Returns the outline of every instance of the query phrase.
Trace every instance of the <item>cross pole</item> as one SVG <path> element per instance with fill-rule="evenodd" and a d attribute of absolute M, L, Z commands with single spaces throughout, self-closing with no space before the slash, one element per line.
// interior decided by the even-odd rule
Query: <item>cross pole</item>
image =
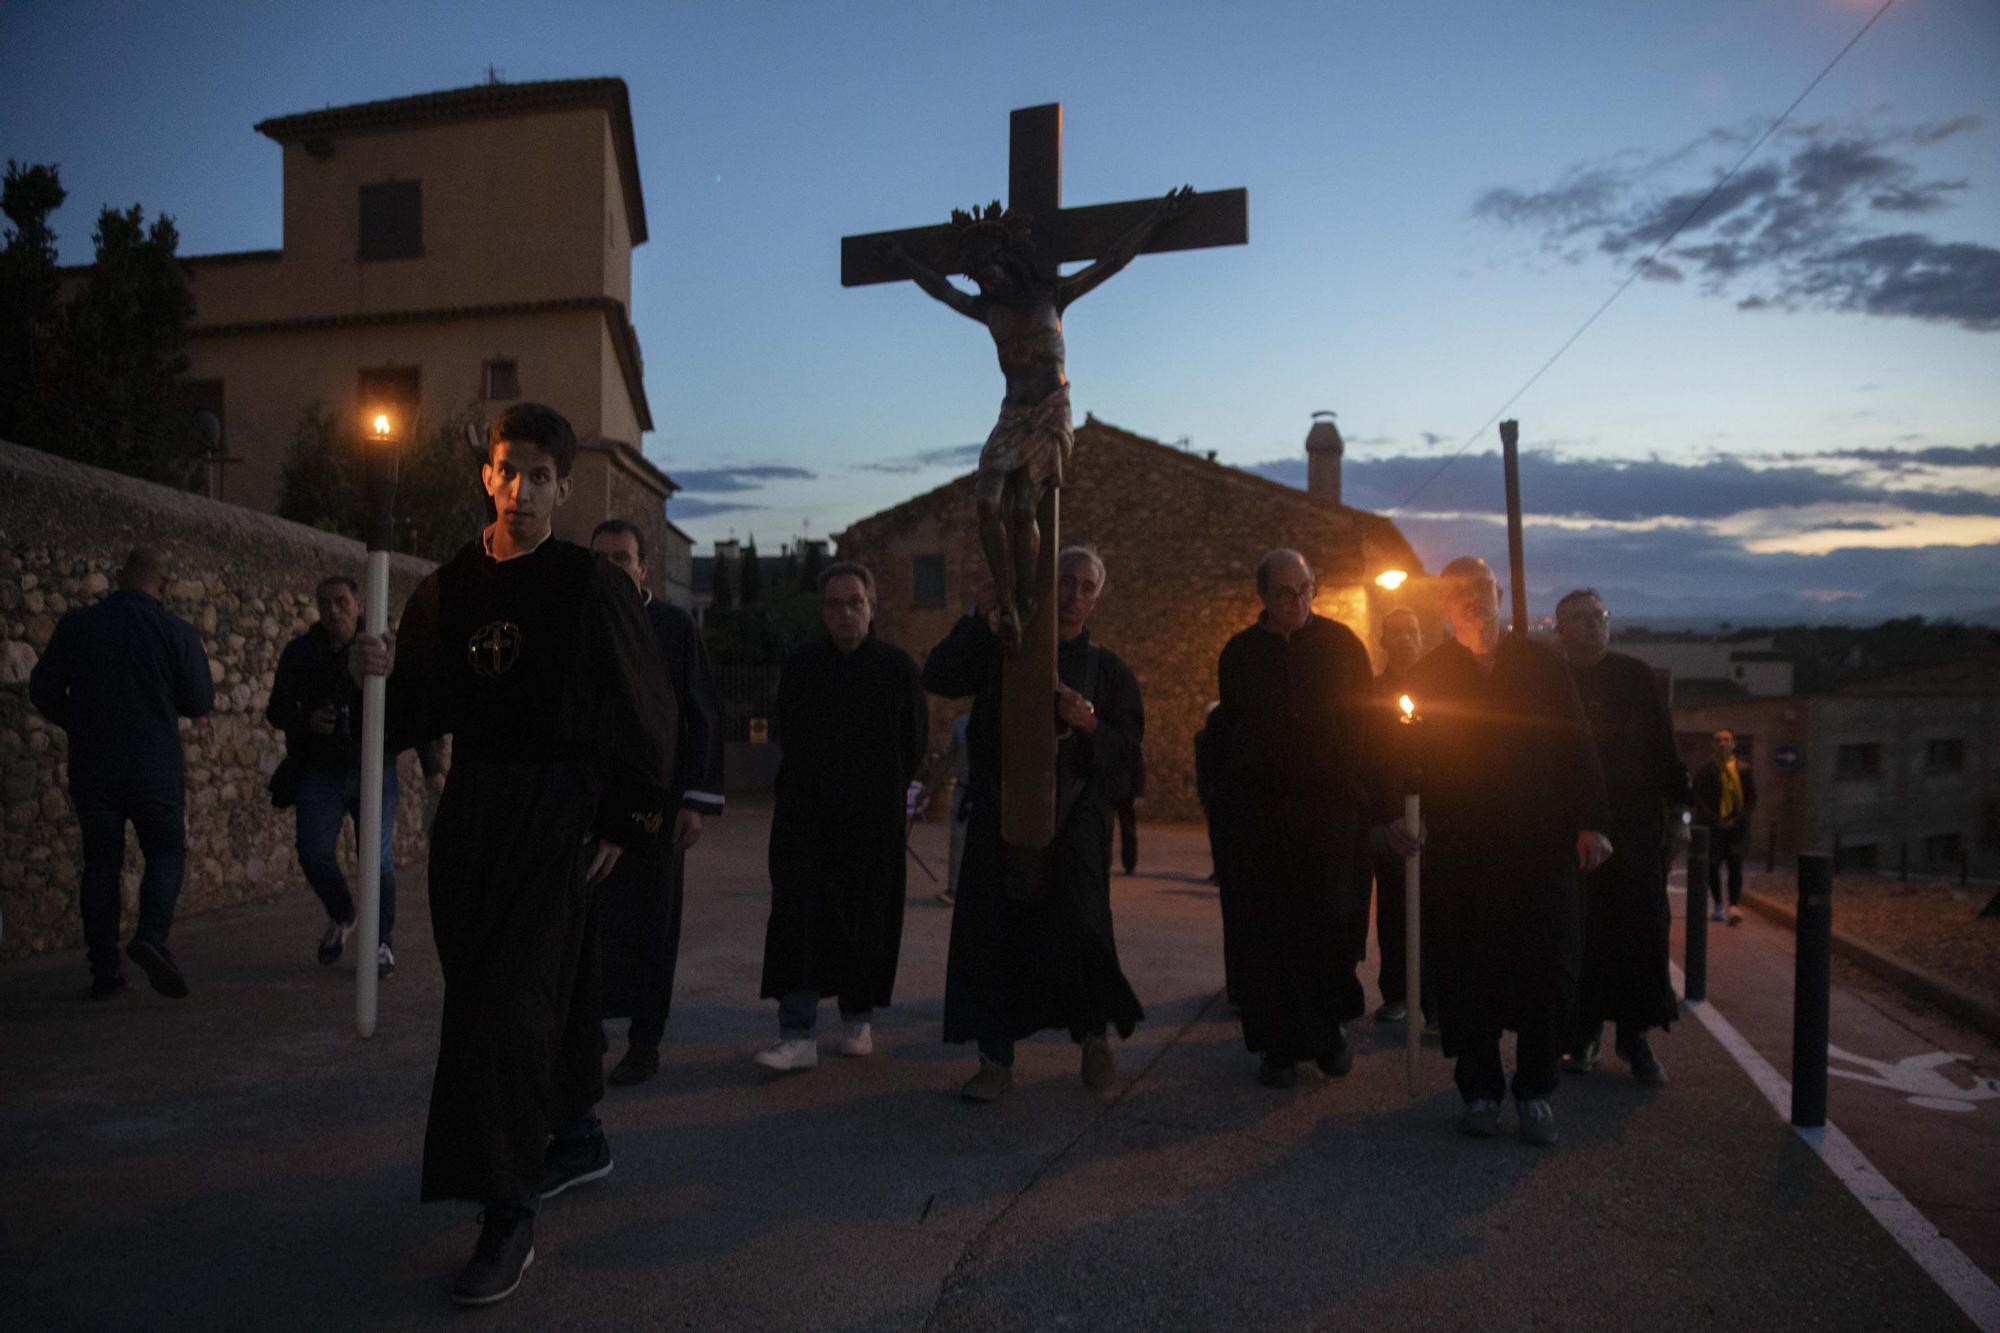
<path fill-rule="evenodd" d="M 1052 486 L 1038 506 L 1041 547 L 1034 592 L 1035 614 L 1024 628 L 1021 651 L 1004 658 L 1002 680 L 1002 835 L 1008 846 L 1029 854 L 1047 848 L 1055 833 L 1057 736 L 1055 731 L 1057 554 L 1061 547 L 1059 494 Z M 1156 210 L 1158 199 L 1065 208 L 1061 203 L 1062 109 L 1060 102 L 1014 110 L 1010 117 L 1008 211 L 1026 215 L 1037 260 L 1053 272 L 1062 263 L 1095 260 Z M 944 224 L 842 237 L 841 283 L 848 287 L 904 280 L 909 275 L 883 256 L 892 241 L 913 259 L 940 274 L 962 273 L 955 229 Z M 1200 195 L 1193 210 L 1156 235 L 1138 253 L 1154 253 L 1247 243 L 1247 190 L 1235 189 Z"/>

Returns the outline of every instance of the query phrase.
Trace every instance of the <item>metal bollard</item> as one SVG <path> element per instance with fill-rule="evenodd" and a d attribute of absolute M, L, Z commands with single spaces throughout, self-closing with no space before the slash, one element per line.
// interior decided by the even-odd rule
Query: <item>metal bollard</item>
<path fill-rule="evenodd" d="M 1697 825 L 1690 830 L 1687 860 L 1684 936 L 1684 1004 L 1702 1003 L 1706 998 L 1707 932 L 1709 900 L 1709 829 Z"/>
<path fill-rule="evenodd" d="M 1833 878 L 1831 859 L 1823 855 L 1812 854 L 1799 857 L 1793 1038 L 1791 1123 L 1796 1127 L 1823 1127 L 1826 1122 L 1828 1078 L 1830 955 Z"/>

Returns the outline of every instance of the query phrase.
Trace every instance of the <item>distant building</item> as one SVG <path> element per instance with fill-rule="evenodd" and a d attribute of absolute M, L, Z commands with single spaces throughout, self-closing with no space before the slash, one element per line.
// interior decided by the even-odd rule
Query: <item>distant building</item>
<path fill-rule="evenodd" d="M 1226 639 L 1256 619 L 1255 563 L 1270 548 L 1288 545 L 1307 554 L 1319 580 L 1314 610 L 1350 625 L 1373 652 L 1381 616 L 1393 605 L 1420 605 L 1421 562 L 1391 520 L 1339 504 L 1339 437 L 1331 421 L 1316 421 L 1308 438 L 1310 491 L 1302 491 L 1090 419 L 1077 429 L 1074 475 L 1062 492 L 1062 544 L 1092 544 L 1108 564 L 1107 586 L 1091 634 L 1130 663 L 1143 690 L 1147 716 L 1148 814 L 1159 819 L 1199 819 L 1193 788 L 1192 739 L 1216 693 L 1216 659 Z M 838 557 L 868 562 L 880 585 L 877 632 L 922 659 L 945 635 L 971 599 L 974 572 L 982 566 L 969 475 L 858 522 L 836 537 Z M 1374 577 L 1388 569 L 1404 570 L 1414 581 L 1395 593 L 1375 586 Z M 1427 644 L 1442 637 L 1438 618 L 1425 610 Z M 940 740 L 948 708 L 939 704 L 934 720 Z"/>
<path fill-rule="evenodd" d="M 1712 639 L 1620 639 L 1613 644 L 1615 650 L 1642 660 L 1667 677 L 1670 703 L 1676 706 L 1732 699 L 1790 696 L 1794 687 L 1794 667 L 1790 656 L 1776 650 L 1774 637 L 1750 640 L 1728 641 Z"/>
<path fill-rule="evenodd" d="M 1675 725 L 1690 765 L 1705 760 L 1712 731 L 1728 727 L 1750 751 L 1761 797 L 1751 844 L 1759 856 L 1771 847 L 1786 861 L 1805 851 L 1837 852 L 1842 869 L 1895 871 L 1906 862 L 1912 873 L 1956 873 L 1963 863 L 1982 878 L 2000 874 L 2000 654 L 1986 653 L 1945 665 L 1869 681 L 1827 695 L 1726 701 L 1675 709 Z"/>
<path fill-rule="evenodd" d="M 424 429 L 467 407 L 495 417 L 516 399 L 548 402 L 573 422 L 581 445 L 572 500 L 557 516 L 557 535 L 581 542 L 603 517 L 626 517 L 644 530 L 657 594 L 688 602 L 691 543 L 666 517 L 674 483 L 640 453 L 641 432 L 653 428 L 638 341 L 629 318 L 632 249 L 648 238 L 626 83 L 617 77 L 476 86 L 282 116 L 255 126 L 283 149 L 283 232 L 281 248 L 187 258 L 197 310 L 189 348 L 193 399 L 222 418 L 226 453 L 220 498 L 269 512 L 277 506 L 283 464 L 304 409 L 313 401 L 353 419 L 376 404 L 397 404 Z"/>

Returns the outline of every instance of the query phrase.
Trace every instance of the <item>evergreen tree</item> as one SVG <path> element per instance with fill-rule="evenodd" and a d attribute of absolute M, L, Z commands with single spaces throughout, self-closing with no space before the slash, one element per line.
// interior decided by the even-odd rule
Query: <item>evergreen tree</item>
<path fill-rule="evenodd" d="M 739 604 L 745 608 L 753 607 L 759 604 L 763 597 L 763 583 L 761 567 L 753 533 L 742 549 L 741 573 L 739 587 Z"/>
<path fill-rule="evenodd" d="M 67 198 L 55 166 L 23 165 L 9 159 L 0 196 L 0 209 L 11 224 L 0 253 L 0 439 L 24 440 L 24 412 L 40 377 L 43 344 L 57 313 L 58 284 L 56 238 L 47 219 Z"/>
<path fill-rule="evenodd" d="M 727 561 L 719 553 L 714 557 L 711 599 L 711 611 L 725 616 L 734 610 L 737 604 L 735 581 L 731 562 Z"/>
<path fill-rule="evenodd" d="M 418 431 L 399 462 L 396 512 L 400 542 L 413 553 L 434 560 L 446 560 L 491 521 L 492 509 L 479 480 L 479 456 L 472 450 L 466 428 L 477 420 L 468 413 L 453 416 L 435 431 Z M 366 522 L 363 448 L 357 428 L 315 402 L 302 415 L 283 469 L 278 508 L 280 516 L 346 536 L 361 538 Z"/>

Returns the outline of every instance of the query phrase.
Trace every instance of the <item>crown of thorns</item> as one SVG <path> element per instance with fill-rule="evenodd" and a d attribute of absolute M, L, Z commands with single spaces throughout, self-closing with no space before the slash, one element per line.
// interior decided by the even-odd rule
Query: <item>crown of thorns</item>
<path fill-rule="evenodd" d="M 982 208 L 976 206 L 969 212 L 955 208 L 951 215 L 951 224 L 960 247 L 976 238 L 989 237 L 1005 245 L 1023 245 L 1029 240 L 1030 230 L 1028 217 L 1004 208 L 997 199 Z"/>

